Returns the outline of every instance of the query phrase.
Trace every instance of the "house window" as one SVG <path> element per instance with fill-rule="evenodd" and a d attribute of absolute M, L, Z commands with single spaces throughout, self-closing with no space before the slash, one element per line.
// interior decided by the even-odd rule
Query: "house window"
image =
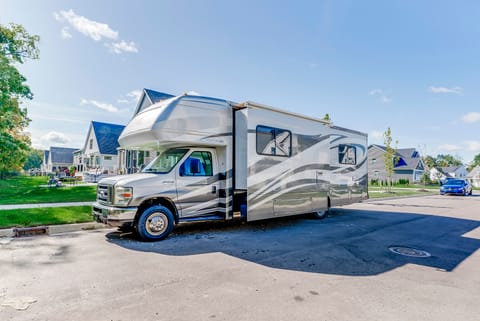
<path fill-rule="evenodd" d="M 103 159 L 106 160 L 112 160 L 112 156 L 104 156 Z"/>
<path fill-rule="evenodd" d="M 145 158 L 151 157 L 150 156 L 150 151 L 145 151 Z"/>
<path fill-rule="evenodd" d="M 291 132 L 287 130 L 275 128 L 264 126 L 259 125 L 256 129 L 256 148 L 257 154 L 264 155 L 291 157 Z"/>
<path fill-rule="evenodd" d="M 341 164 L 350 165 L 354 165 L 357 163 L 356 158 L 356 147 L 354 146 L 341 144 L 340 146 L 339 144 L 339 163 Z"/>
<path fill-rule="evenodd" d="M 89 142 L 89 149 L 93 149 L 93 139 L 90 139 Z"/>
<path fill-rule="evenodd" d="M 376 160 L 377 162 L 376 158 L 374 158 L 371 160 L 371 164 L 376 164 Z"/>

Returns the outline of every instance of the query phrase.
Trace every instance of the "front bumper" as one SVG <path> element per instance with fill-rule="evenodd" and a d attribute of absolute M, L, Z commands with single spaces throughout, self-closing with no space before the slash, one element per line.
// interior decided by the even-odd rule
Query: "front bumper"
<path fill-rule="evenodd" d="M 92 204 L 92 213 L 96 221 L 112 226 L 117 227 L 131 227 L 133 224 L 137 210 L 137 207 L 116 207 L 104 205 L 97 202 Z"/>

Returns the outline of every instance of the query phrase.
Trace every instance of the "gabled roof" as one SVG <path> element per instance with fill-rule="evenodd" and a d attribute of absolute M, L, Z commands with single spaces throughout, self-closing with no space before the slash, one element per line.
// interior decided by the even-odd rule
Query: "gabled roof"
<path fill-rule="evenodd" d="M 100 122 L 92 121 L 92 126 L 97 142 L 99 149 L 100 154 L 115 155 L 117 154 L 117 149 L 119 146 L 118 139 L 123 130 L 126 126 L 116 124 L 104 123 Z"/>
<path fill-rule="evenodd" d="M 442 167 L 440 168 L 442 172 L 446 174 L 456 172 L 460 167 L 461 169 L 462 165 L 458 166 L 456 166 Z"/>
<path fill-rule="evenodd" d="M 395 167 L 395 170 L 413 170 L 421 168 L 424 168 L 423 163 L 420 158 L 418 153 L 415 148 L 404 148 L 402 149 L 397 149 L 396 156 L 399 158 Z M 370 148 L 375 148 L 379 149 L 384 152 L 386 152 L 386 147 L 381 145 L 373 144 L 368 147 Z"/>
<path fill-rule="evenodd" d="M 404 148 L 402 149 L 397 149 L 398 154 L 399 154 L 405 157 L 410 158 L 417 158 L 419 157 L 419 153 L 417 152 L 415 148 Z"/>
<path fill-rule="evenodd" d="M 152 103 L 153 104 L 171 98 L 175 97 L 174 96 L 169 94 L 164 93 L 155 91 L 150 89 L 146 89 L 145 87 L 144 91 Z"/>
<path fill-rule="evenodd" d="M 135 116 L 136 114 L 140 112 L 140 109 L 144 109 L 151 105 L 152 105 L 161 101 L 169 99 L 175 97 L 175 96 L 165 93 L 159 92 L 149 89 L 144 88 L 138 102 L 133 115 Z"/>
<path fill-rule="evenodd" d="M 77 150 L 76 148 L 54 147 L 50 147 L 50 150 L 49 157 L 51 157 L 51 163 L 64 164 L 72 164 L 73 162 L 73 152 Z"/>

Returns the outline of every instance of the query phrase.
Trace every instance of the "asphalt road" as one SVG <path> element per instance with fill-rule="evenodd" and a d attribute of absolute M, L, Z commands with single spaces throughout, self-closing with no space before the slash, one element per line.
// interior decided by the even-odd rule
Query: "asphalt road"
<path fill-rule="evenodd" d="M 0 239 L 0 320 L 293 320 L 476 320 L 480 319 L 480 194 L 470 197 L 432 196 L 391 200 L 378 200 L 336 209 L 323 221 L 300 217 L 252 223 L 200 224 L 179 227 L 167 240 L 155 243 L 142 243 L 128 235 L 121 235 L 114 230 L 85 231 L 60 235 L 17 239 Z M 409 248 L 402 253 L 430 255 L 426 257 L 402 256 L 388 249 L 395 246 Z"/>

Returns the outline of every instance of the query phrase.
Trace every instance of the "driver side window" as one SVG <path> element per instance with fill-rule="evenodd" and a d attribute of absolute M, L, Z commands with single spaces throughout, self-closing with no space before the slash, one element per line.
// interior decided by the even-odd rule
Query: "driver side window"
<path fill-rule="evenodd" d="M 213 171 L 212 162 L 212 156 L 210 152 L 202 151 L 195 151 L 182 163 L 179 169 L 180 176 L 212 176 Z"/>

